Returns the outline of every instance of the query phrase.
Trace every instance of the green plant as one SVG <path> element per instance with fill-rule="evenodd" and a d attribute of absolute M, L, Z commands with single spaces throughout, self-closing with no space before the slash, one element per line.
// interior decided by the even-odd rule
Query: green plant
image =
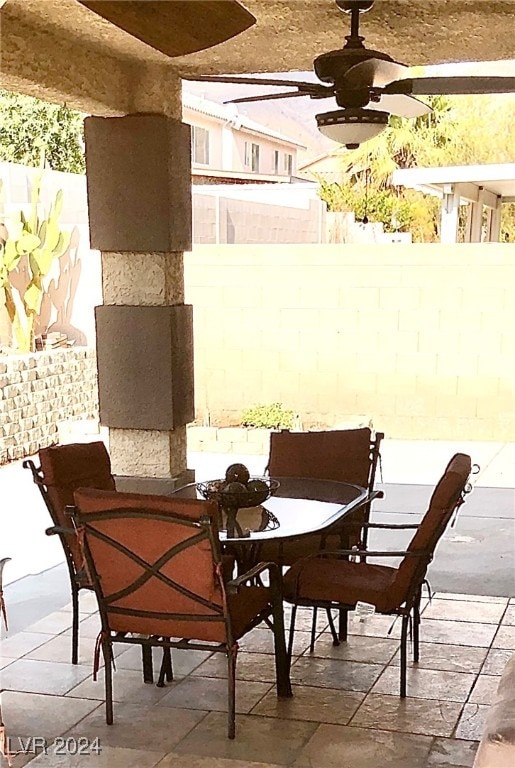
<path fill-rule="evenodd" d="M 0 132 L 0 160 L 36 167 L 40 167 L 42 154 L 45 155 L 47 166 L 54 170 L 80 174 L 85 174 L 85 164 L 83 130 L 83 115 L 62 105 L 46 103 L 36 98 L 0 89 L 0 124 L 3 128 Z"/>
<path fill-rule="evenodd" d="M 269 405 L 257 405 L 247 409 L 243 413 L 241 422 L 242 426 L 259 428 L 276 429 L 280 428 L 289 429 L 293 428 L 294 413 L 292 410 L 284 409 L 281 403 L 273 403 Z"/>
<path fill-rule="evenodd" d="M 62 208 L 63 192 L 58 191 L 46 217 L 38 217 L 38 209 L 41 181 L 39 174 L 32 185 L 30 214 L 27 218 L 23 211 L 19 211 L 9 217 L 0 228 L 0 288 L 4 293 L 4 301 L 15 335 L 18 352 L 34 351 L 34 324 L 40 310 L 44 291 L 43 280 L 48 274 L 55 259 L 60 258 L 67 250 L 70 240 L 70 233 L 61 231 L 59 223 Z M 18 289 L 18 301 L 13 291 L 13 273 L 20 264 L 22 258 L 26 258 L 28 283 Z"/>

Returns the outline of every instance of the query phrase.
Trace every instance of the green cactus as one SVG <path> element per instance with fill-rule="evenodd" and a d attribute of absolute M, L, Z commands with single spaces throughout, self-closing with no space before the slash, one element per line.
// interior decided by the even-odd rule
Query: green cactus
<path fill-rule="evenodd" d="M 0 289 L 4 289 L 4 301 L 16 338 L 18 351 L 25 352 L 34 351 L 34 325 L 40 310 L 44 291 L 43 280 L 48 274 L 55 259 L 60 258 L 69 247 L 70 233 L 61 231 L 58 223 L 62 210 L 63 192 L 59 190 L 47 216 L 42 218 L 38 217 L 38 207 L 41 183 L 41 178 L 39 174 L 33 184 L 31 195 L 31 207 L 28 219 L 22 210 L 11 216 L 0 232 Z M 24 317 L 20 317 L 20 309 L 14 298 L 10 274 L 18 265 L 23 256 L 27 257 L 29 276 L 29 283 L 20 296 Z"/>

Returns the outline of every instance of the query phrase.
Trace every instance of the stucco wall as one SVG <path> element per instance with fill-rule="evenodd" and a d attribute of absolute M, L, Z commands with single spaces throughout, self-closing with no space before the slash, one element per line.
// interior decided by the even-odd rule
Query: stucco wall
<path fill-rule="evenodd" d="M 198 246 L 185 259 L 187 301 L 194 305 L 197 417 L 202 419 L 208 411 L 212 419 L 237 422 L 245 406 L 278 401 L 300 413 L 304 425 L 345 423 L 365 417 L 391 438 L 515 440 L 515 386 L 513 361 L 515 350 L 515 245 L 420 245 L 330 246 L 277 245 L 225 247 Z"/>
<path fill-rule="evenodd" d="M 96 361 L 94 351 L 88 348 L 73 348 L 35 354 L 0 356 L 0 464 L 34 454 L 38 449 L 58 442 L 58 426 L 61 421 L 98 418 Z"/>

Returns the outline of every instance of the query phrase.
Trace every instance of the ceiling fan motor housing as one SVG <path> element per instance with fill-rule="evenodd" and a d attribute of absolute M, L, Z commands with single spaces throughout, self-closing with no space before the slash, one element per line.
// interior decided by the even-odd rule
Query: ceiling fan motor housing
<path fill-rule="evenodd" d="M 338 49 L 319 55 L 314 61 L 314 70 L 318 78 L 323 82 L 348 87 L 348 83 L 345 83 L 345 76 L 349 69 L 357 64 L 373 59 L 378 59 L 393 62 L 392 57 L 385 53 L 364 48 L 357 48 L 359 49 L 347 48 Z"/>

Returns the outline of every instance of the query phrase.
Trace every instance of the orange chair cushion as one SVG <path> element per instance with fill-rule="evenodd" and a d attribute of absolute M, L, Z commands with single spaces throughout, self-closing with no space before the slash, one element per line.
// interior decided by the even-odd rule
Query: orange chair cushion
<path fill-rule="evenodd" d="M 72 444 L 48 447 L 39 451 L 39 459 L 49 501 L 54 513 L 54 523 L 63 527 L 70 527 L 71 521 L 65 514 L 65 507 L 74 504 L 73 492 L 81 487 L 105 490 L 115 490 L 115 482 L 111 472 L 110 458 L 103 442 L 98 441 L 90 443 Z M 76 570 L 82 566 L 82 555 L 79 549 L 76 536 L 70 535 L 66 537 Z"/>
<path fill-rule="evenodd" d="M 300 477 L 324 479 L 357 484 L 363 487 L 368 487 L 371 464 L 370 454 L 371 431 L 368 427 L 359 429 L 310 432 L 295 432 L 283 431 L 276 433 L 272 432 L 270 436 L 270 451 L 268 469 L 270 475 L 278 477 Z"/>
<path fill-rule="evenodd" d="M 138 633 L 211 642 L 225 643 L 227 639 L 226 624 L 223 618 L 218 621 L 164 620 L 153 618 L 144 618 L 118 615 L 108 612 L 109 625 L 112 631 Z M 237 594 L 228 596 L 228 606 L 232 624 L 233 639 L 238 640 L 250 629 L 257 616 L 266 609 L 270 602 L 271 597 L 269 588 L 264 587 L 246 586 L 241 588 Z"/>
<path fill-rule="evenodd" d="M 196 523 L 203 516 L 208 516 L 216 527 L 217 508 L 216 502 L 150 495 L 109 492 L 81 488 L 74 495 L 76 505 L 86 525 L 86 539 L 103 598 L 107 599 L 106 609 L 110 628 L 118 632 L 129 632 L 219 642 L 227 641 L 224 596 L 216 571 L 210 542 Z M 238 595 L 227 595 L 227 605 L 235 639 L 240 637 L 270 602 L 269 589 L 258 587 L 242 587 Z M 233 561 L 222 561 L 222 573 L 226 573 Z M 131 615 L 131 610 L 150 614 L 143 616 Z M 98 513 L 108 515 L 102 519 L 94 519 Z M 174 547 L 178 548 L 171 557 L 167 553 Z M 156 573 L 149 569 L 159 562 Z M 120 613 L 112 608 L 117 608 L 128 613 Z"/>
<path fill-rule="evenodd" d="M 284 596 L 286 600 L 293 602 L 297 600 L 333 602 L 353 606 L 359 601 L 370 603 L 375 606 L 377 611 L 386 613 L 398 607 L 395 596 L 390 593 L 397 572 L 396 568 L 365 563 L 358 563 L 326 558 L 316 558 L 309 561 L 299 562 L 292 566 L 284 578 Z"/>
<path fill-rule="evenodd" d="M 432 495 L 428 509 L 408 547 L 408 552 L 419 554 L 405 556 L 398 568 L 326 558 L 317 558 L 301 561 L 291 567 L 284 579 L 285 598 L 295 603 L 295 599 L 334 602 L 353 606 L 358 600 L 375 605 L 378 611 L 388 613 L 398 608 L 410 598 L 421 583 L 438 542 L 460 501 L 471 471 L 471 458 L 464 454 L 456 454 L 448 464 Z"/>

